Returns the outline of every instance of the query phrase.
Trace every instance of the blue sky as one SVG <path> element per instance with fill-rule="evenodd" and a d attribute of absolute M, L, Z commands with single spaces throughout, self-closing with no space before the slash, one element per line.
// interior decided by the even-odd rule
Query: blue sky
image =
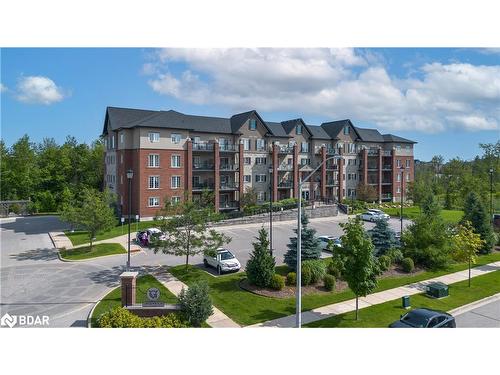
<path fill-rule="evenodd" d="M 2 139 L 9 145 L 27 133 L 34 142 L 50 136 L 62 143 L 67 135 L 72 135 L 81 141 L 90 142 L 100 136 L 106 105 L 150 109 L 170 109 L 193 114 L 224 116 L 255 108 L 265 120 L 278 121 L 299 117 L 311 124 L 346 118 L 363 127 L 375 127 L 384 133 L 392 133 L 417 141 L 415 157 L 426 161 L 438 153 L 448 158 L 457 156 L 468 159 L 479 153 L 478 143 L 494 142 L 500 138 L 500 51 L 471 49 L 345 49 L 339 50 L 317 49 L 232 49 L 228 50 L 166 49 L 1 49 L 1 107 Z"/>

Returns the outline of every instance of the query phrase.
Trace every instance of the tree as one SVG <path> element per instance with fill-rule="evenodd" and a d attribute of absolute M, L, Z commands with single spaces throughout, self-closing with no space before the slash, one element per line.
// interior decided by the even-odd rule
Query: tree
<path fill-rule="evenodd" d="M 474 192 L 472 192 L 467 195 L 464 206 L 464 216 L 461 222 L 469 221 L 477 234 L 479 234 L 483 242 L 481 249 L 481 253 L 487 253 L 491 252 L 495 240 L 494 239 L 493 231 L 489 221 L 489 215 L 485 206 L 478 195 Z"/>
<path fill-rule="evenodd" d="M 483 246 L 484 241 L 480 239 L 480 235 L 474 232 L 471 224 L 469 221 L 465 221 L 464 223 L 458 226 L 458 231 L 453 237 L 453 255 L 455 259 L 460 262 L 468 262 L 469 278 L 469 288 L 471 284 L 471 264 L 475 262 L 477 253 Z"/>
<path fill-rule="evenodd" d="M 427 193 L 423 198 L 421 204 L 421 210 L 424 215 L 430 218 L 433 218 L 440 215 L 441 208 L 435 197 L 432 193 Z"/>
<path fill-rule="evenodd" d="M 240 199 L 240 203 L 241 207 L 254 206 L 257 204 L 257 193 L 255 189 L 251 187 L 247 187 L 244 193 Z"/>
<path fill-rule="evenodd" d="M 92 251 L 93 240 L 97 234 L 110 229 L 116 224 L 116 219 L 111 205 L 114 201 L 114 195 L 107 190 L 100 192 L 94 189 L 85 189 L 82 194 L 82 198 L 79 205 L 66 205 L 61 214 L 61 218 L 68 223 L 88 232 L 90 247 Z"/>
<path fill-rule="evenodd" d="M 179 302 L 184 316 L 186 320 L 196 327 L 198 327 L 213 314 L 213 310 L 212 301 L 209 294 L 209 288 L 206 281 L 195 282 L 186 292 L 184 287 L 179 295 Z"/>
<path fill-rule="evenodd" d="M 159 229 L 166 235 L 152 239 L 151 244 L 156 254 L 159 251 L 165 254 L 172 254 L 178 256 L 185 256 L 186 271 L 188 269 L 189 257 L 203 253 L 214 255 L 218 248 L 230 242 L 231 238 L 212 229 L 208 229 L 208 224 L 219 219 L 219 215 L 215 214 L 212 208 L 203 206 L 198 202 L 186 200 L 174 205 L 170 203 L 171 199 L 166 199 L 165 207 L 158 214 L 159 219 L 156 219 Z"/>
<path fill-rule="evenodd" d="M 319 259 L 321 255 L 320 241 L 316 236 L 316 230 L 308 227 L 309 221 L 306 214 L 303 214 L 301 218 L 302 227 L 301 238 L 301 260 L 303 261 L 313 259 Z M 285 254 L 284 261 L 291 269 L 296 269 L 297 257 L 297 237 L 291 237 L 290 242 L 287 246 L 288 250 Z M 297 229 L 293 229 L 295 233 L 298 234 Z"/>
<path fill-rule="evenodd" d="M 359 296 L 365 296 L 373 291 L 377 286 L 377 277 L 381 272 L 376 259 L 373 253 L 374 247 L 370 239 L 364 230 L 362 222 L 357 218 L 340 224 L 345 234 L 341 237 L 342 243 L 340 250 L 343 254 L 345 258 L 343 277 L 347 281 L 349 288 L 356 294 L 356 320 L 358 320 L 358 302 Z"/>
<path fill-rule="evenodd" d="M 250 283 L 260 287 L 266 287 L 270 285 L 273 276 L 275 272 L 275 258 L 270 254 L 269 247 L 268 232 L 263 228 L 261 228 L 258 233 L 257 241 L 252 243 L 254 249 L 250 256 L 246 266 L 246 273 Z"/>
<path fill-rule="evenodd" d="M 376 221 L 375 227 L 371 230 L 369 232 L 373 244 L 377 255 L 383 255 L 388 250 L 396 245 L 395 233 L 389 226 L 388 221 L 382 219 Z"/>
<path fill-rule="evenodd" d="M 365 184 L 364 182 L 360 182 L 357 187 L 356 192 L 357 199 L 367 202 L 373 202 L 377 200 L 378 200 L 378 195 L 376 190 L 373 186 Z"/>

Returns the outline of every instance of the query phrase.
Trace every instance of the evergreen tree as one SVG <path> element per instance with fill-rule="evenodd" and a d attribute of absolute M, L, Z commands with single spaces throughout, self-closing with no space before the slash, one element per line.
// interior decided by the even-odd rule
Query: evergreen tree
<path fill-rule="evenodd" d="M 371 230 L 369 232 L 373 244 L 375 248 L 376 255 L 382 255 L 388 250 L 396 245 L 395 234 L 393 230 L 389 226 L 387 220 L 377 220 L 375 227 Z"/>
<path fill-rule="evenodd" d="M 308 221 L 307 215 L 303 214 L 301 220 L 302 226 L 301 241 L 301 260 L 303 261 L 313 259 L 319 259 L 321 254 L 320 242 L 316 235 L 316 230 L 308 227 L 309 219 Z M 284 261 L 291 269 L 296 269 L 297 257 L 297 237 L 291 237 L 289 245 L 287 243 L 288 250 L 284 257 Z M 294 233 L 298 234 L 296 229 L 294 229 Z"/>
<path fill-rule="evenodd" d="M 198 327 L 213 314 L 213 310 L 212 301 L 209 292 L 210 292 L 208 284 L 206 281 L 201 281 L 195 283 L 189 287 L 187 291 L 183 288 L 179 296 L 179 303 L 181 307 L 182 313 L 186 320 L 190 322 L 193 326 Z"/>
<path fill-rule="evenodd" d="M 427 193 L 424 197 L 421 204 L 421 208 L 422 212 L 426 217 L 433 218 L 439 215 L 441 210 L 441 208 L 438 202 L 435 197 L 432 193 Z"/>
<path fill-rule="evenodd" d="M 467 221 L 471 222 L 473 228 L 476 233 L 480 235 L 482 241 L 484 241 L 480 251 L 482 254 L 491 252 L 494 242 L 494 235 L 489 220 L 489 215 L 486 208 L 478 195 L 474 192 L 470 192 L 467 196 L 464 205 L 464 216 L 462 219 L 463 223 Z"/>
<path fill-rule="evenodd" d="M 252 243 L 254 249 L 250 256 L 246 266 L 246 271 L 249 282 L 254 285 L 261 287 L 265 287 L 270 285 L 273 276 L 275 272 L 275 259 L 270 255 L 268 235 L 267 231 L 263 228 L 261 228 L 258 233 L 257 241 Z"/>

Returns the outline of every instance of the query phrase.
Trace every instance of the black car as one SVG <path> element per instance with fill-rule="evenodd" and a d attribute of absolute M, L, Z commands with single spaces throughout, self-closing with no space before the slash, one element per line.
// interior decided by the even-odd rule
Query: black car
<path fill-rule="evenodd" d="M 451 315 L 445 312 L 423 308 L 419 309 L 415 309 L 401 316 L 400 320 L 396 321 L 389 325 L 389 328 L 456 328 L 455 318 Z"/>

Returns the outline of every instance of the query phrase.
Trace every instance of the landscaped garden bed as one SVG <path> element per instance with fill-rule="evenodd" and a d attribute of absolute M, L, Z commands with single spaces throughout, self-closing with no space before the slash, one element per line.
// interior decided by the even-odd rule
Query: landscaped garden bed
<path fill-rule="evenodd" d="M 90 246 L 80 247 L 68 250 L 64 249 L 59 250 L 60 255 L 62 259 L 67 260 L 81 260 L 94 258 L 103 256 L 120 254 L 124 254 L 127 252 L 122 245 L 117 243 L 104 243 L 93 245 L 91 250 Z"/>

